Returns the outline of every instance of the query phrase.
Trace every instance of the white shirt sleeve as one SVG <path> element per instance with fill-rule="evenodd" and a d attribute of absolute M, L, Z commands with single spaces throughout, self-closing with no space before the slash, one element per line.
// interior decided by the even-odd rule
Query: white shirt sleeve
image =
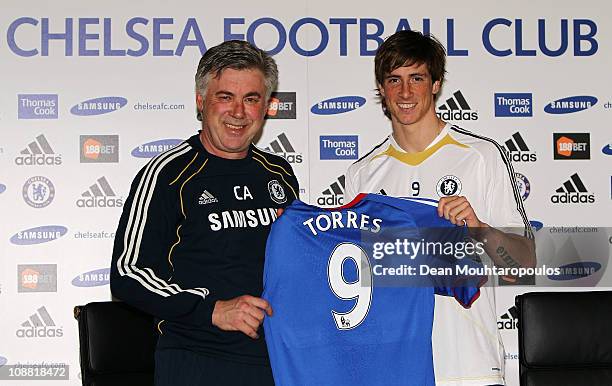
<path fill-rule="evenodd" d="M 505 154 L 498 151 L 492 152 L 494 155 L 489 163 L 490 166 L 487 171 L 490 183 L 486 198 L 487 202 L 489 225 L 498 228 L 506 228 L 510 227 L 515 229 L 504 229 L 504 231 L 524 235 L 531 234 L 532 231 L 524 208 L 523 201 L 516 180 L 515 174 L 510 161 Z"/>
<path fill-rule="evenodd" d="M 354 165 L 350 165 L 345 174 L 345 185 L 344 202 L 345 204 L 351 202 L 355 198 L 359 191 L 354 185 L 355 181 L 354 169 Z"/>

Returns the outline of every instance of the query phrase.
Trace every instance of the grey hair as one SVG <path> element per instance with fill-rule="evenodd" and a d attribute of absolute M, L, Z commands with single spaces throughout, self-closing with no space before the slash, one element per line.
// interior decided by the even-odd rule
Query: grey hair
<path fill-rule="evenodd" d="M 266 102 L 270 97 L 272 92 L 276 90 L 278 83 L 278 70 L 275 60 L 268 54 L 264 51 L 245 41 L 235 40 L 229 40 L 207 50 L 200 60 L 198 66 L 195 76 L 195 86 L 196 92 L 204 98 L 206 94 L 209 81 L 213 78 L 220 76 L 221 72 L 228 68 L 236 70 L 259 69 L 264 75 L 264 82 L 266 89 Z M 201 111 L 197 111 L 197 120 L 202 121 Z"/>

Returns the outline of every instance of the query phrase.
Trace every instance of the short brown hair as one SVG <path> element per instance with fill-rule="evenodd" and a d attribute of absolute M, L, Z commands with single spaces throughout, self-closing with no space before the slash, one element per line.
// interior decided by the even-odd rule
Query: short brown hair
<path fill-rule="evenodd" d="M 403 30 L 395 33 L 387 38 L 377 50 L 375 58 L 375 76 L 378 84 L 382 85 L 384 80 L 387 75 L 399 67 L 408 66 L 415 64 L 425 64 L 427 67 L 432 79 L 432 83 L 438 81 L 442 84 L 446 73 L 445 67 L 446 61 L 446 51 L 442 44 L 432 35 L 425 35 L 417 31 Z M 382 107 L 386 116 L 390 118 L 390 114 L 387 111 L 384 98 L 381 98 Z"/>

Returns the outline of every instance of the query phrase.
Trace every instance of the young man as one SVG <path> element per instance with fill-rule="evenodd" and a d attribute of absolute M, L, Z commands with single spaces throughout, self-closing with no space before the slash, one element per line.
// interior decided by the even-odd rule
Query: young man
<path fill-rule="evenodd" d="M 533 236 L 515 182 L 513 169 L 502 148 L 492 140 L 447 123 L 437 117 L 434 102 L 444 80 L 446 55 L 444 47 L 434 38 L 414 31 L 399 31 L 387 39 L 378 49 L 375 59 L 375 76 L 384 114 L 391 120 L 392 134 L 365 156 L 350 166 L 346 174 L 346 203 L 359 192 L 373 192 L 396 196 L 415 196 L 439 199 L 438 214 L 458 225 L 466 225 L 473 238 L 484 243 L 486 252 L 496 264 L 507 266 L 535 266 L 535 258 Z M 467 310 L 442 297 L 436 299 L 433 339 L 434 363 L 437 385 L 454 386 L 475 386 L 504 384 L 504 349 L 497 330 L 493 288 L 482 288 L 480 298 Z M 514 227 L 521 232 L 503 232 L 499 227 Z"/>
<path fill-rule="evenodd" d="M 264 339 L 259 336 L 264 314 L 272 315 L 271 305 L 261 298 L 265 242 L 277 210 L 288 205 L 298 196 L 299 187 L 290 165 L 280 157 L 261 152 L 251 144 L 262 128 L 271 93 L 277 86 L 278 72 L 274 60 L 264 52 L 246 42 L 228 41 L 208 50 L 201 59 L 195 76 L 198 119 L 202 121 L 201 131 L 176 147 L 152 159 L 137 175 L 133 182 L 116 234 L 111 269 L 111 290 L 115 296 L 157 317 L 160 334 L 156 352 L 155 385 L 274 385 Z"/>

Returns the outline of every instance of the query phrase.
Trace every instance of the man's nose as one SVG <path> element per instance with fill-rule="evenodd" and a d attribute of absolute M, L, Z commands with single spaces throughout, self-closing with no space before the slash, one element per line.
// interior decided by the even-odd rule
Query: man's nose
<path fill-rule="evenodd" d="M 242 100 L 238 100 L 233 103 L 232 110 L 231 112 L 233 117 L 239 118 L 243 118 L 245 115 L 245 109 L 244 104 Z"/>
<path fill-rule="evenodd" d="M 400 92 L 402 97 L 407 98 L 411 96 L 412 94 L 412 84 L 411 86 L 410 82 L 403 82 L 401 88 Z"/>

